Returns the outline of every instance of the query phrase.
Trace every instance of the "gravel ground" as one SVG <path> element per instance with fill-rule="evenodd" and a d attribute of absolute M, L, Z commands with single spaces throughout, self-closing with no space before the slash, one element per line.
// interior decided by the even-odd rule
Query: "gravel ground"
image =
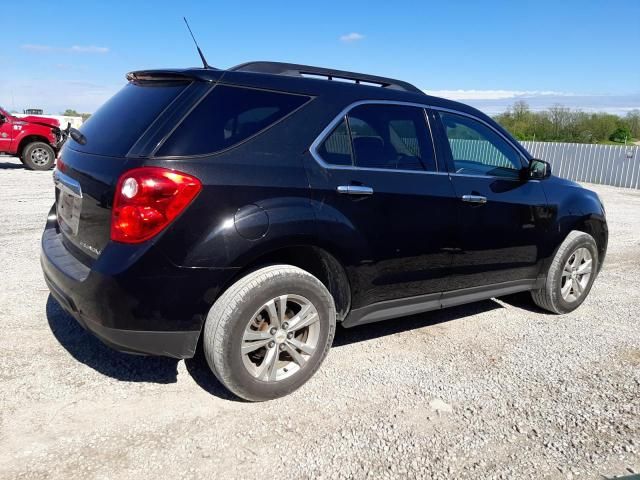
<path fill-rule="evenodd" d="M 278 476 L 282 478 L 596 478 L 632 475 L 640 470 L 640 191 L 594 186 L 607 204 L 611 235 L 606 265 L 584 306 L 563 318 L 546 314 L 534 308 L 525 294 L 348 330 L 339 329 L 334 346 L 319 373 L 301 389 L 287 398 L 260 404 L 241 403 L 225 392 L 199 359 L 182 362 L 114 353 L 81 329 L 49 296 L 39 268 L 39 239 L 52 198 L 51 172 L 27 172 L 16 159 L 0 157 L 0 257 L 1 261 L 0 318 L 4 333 L 0 338 L 0 478 L 121 479 L 156 478 L 246 478 Z"/>

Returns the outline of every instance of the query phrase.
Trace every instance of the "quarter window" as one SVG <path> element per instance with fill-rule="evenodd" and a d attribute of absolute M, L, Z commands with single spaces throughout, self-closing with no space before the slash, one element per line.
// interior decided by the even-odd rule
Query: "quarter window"
<path fill-rule="evenodd" d="M 449 143 L 456 173 L 480 175 L 513 177 L 517 178 L 522 167 L 520 154 L 498 134 L 490 128 L 478 121 L 465 116 L 444 112 L 439 112 Z"/>
<path fill-rule="evenodd" d="M 172 135 L 158 151 L 157 156 L 185 156 L 214 153 L 235 145 L 266 129 L 308 101 L 309 97 L 284 93 L 238 87 L 219 85 L 214 88 L 183 121 Z"/>

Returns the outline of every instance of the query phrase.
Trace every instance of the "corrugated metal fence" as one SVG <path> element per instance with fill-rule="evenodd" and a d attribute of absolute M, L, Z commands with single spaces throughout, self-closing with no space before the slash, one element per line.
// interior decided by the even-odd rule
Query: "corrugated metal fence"
<path fill-rule="evenodd" d="M 449 139 L 449 143 L 452 151 L 453 157 L 457 159 L 464 159 L 476 161 L 488 165 L 509 168 L 512 164 L 507 157 L 503 154 L 491 143 L 485 140 L 459 139 Z"/>
<path fill-rule="evenodd" d="M 535 157 L 549 162 L 552 166 L 552 171 L 555 175 L 576 181 L 640 189 L 640 146 L 627 146 L 604 145 L 525 141 L 521 144 Z"/>

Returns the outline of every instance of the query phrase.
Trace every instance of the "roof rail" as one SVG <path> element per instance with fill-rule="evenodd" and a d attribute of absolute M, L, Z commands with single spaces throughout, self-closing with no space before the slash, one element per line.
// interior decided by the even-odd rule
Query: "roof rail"
<path fill-rule="evenodd" d="M 328 80 L 343 80 L 351 81 L 356 84 L 361 84 L 377 86 L 391 89 L 408 91 L 423 94 L 425 93 L 410 83 L 389 78 L 334 69 L 304 65 L 278 62 L 260 61 L 255 61 L 238 65 L 228 70 L 234 71 L 276 74 L 312 78 L 322 77 Z"/>

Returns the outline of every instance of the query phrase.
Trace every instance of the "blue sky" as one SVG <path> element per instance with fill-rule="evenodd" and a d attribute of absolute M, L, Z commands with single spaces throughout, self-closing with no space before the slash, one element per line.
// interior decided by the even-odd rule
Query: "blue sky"
<path fill-rule="evenodd" d="M 199 60 L 181 18 L 186 14 L 210 64 L 223 68 L 251 60 L 264 59 L 321 65 L 401 78 L 427 91 L 473 104 L 492 114 L 502 110 L 516 99 L 524 98 L 535 108 L 544 108 L 556 102 L 587 110 L 605 110 L 620 113 L 640 105 L 640 0 L 620 0 L 616 2 L 564 0 L 527 2 L 509 1 L 354 1 L 295 2 L 211 1 L 75 1 L 57 2 L 33 0 L 27 2 L 5 1 L 2 10 L 0 53 L 0 103 L 9 109 L 42 108 L 53 113 L 69 108 L 92 112 L 123 84 L 126 71 L 147 68 L 197 66 Z"/>

